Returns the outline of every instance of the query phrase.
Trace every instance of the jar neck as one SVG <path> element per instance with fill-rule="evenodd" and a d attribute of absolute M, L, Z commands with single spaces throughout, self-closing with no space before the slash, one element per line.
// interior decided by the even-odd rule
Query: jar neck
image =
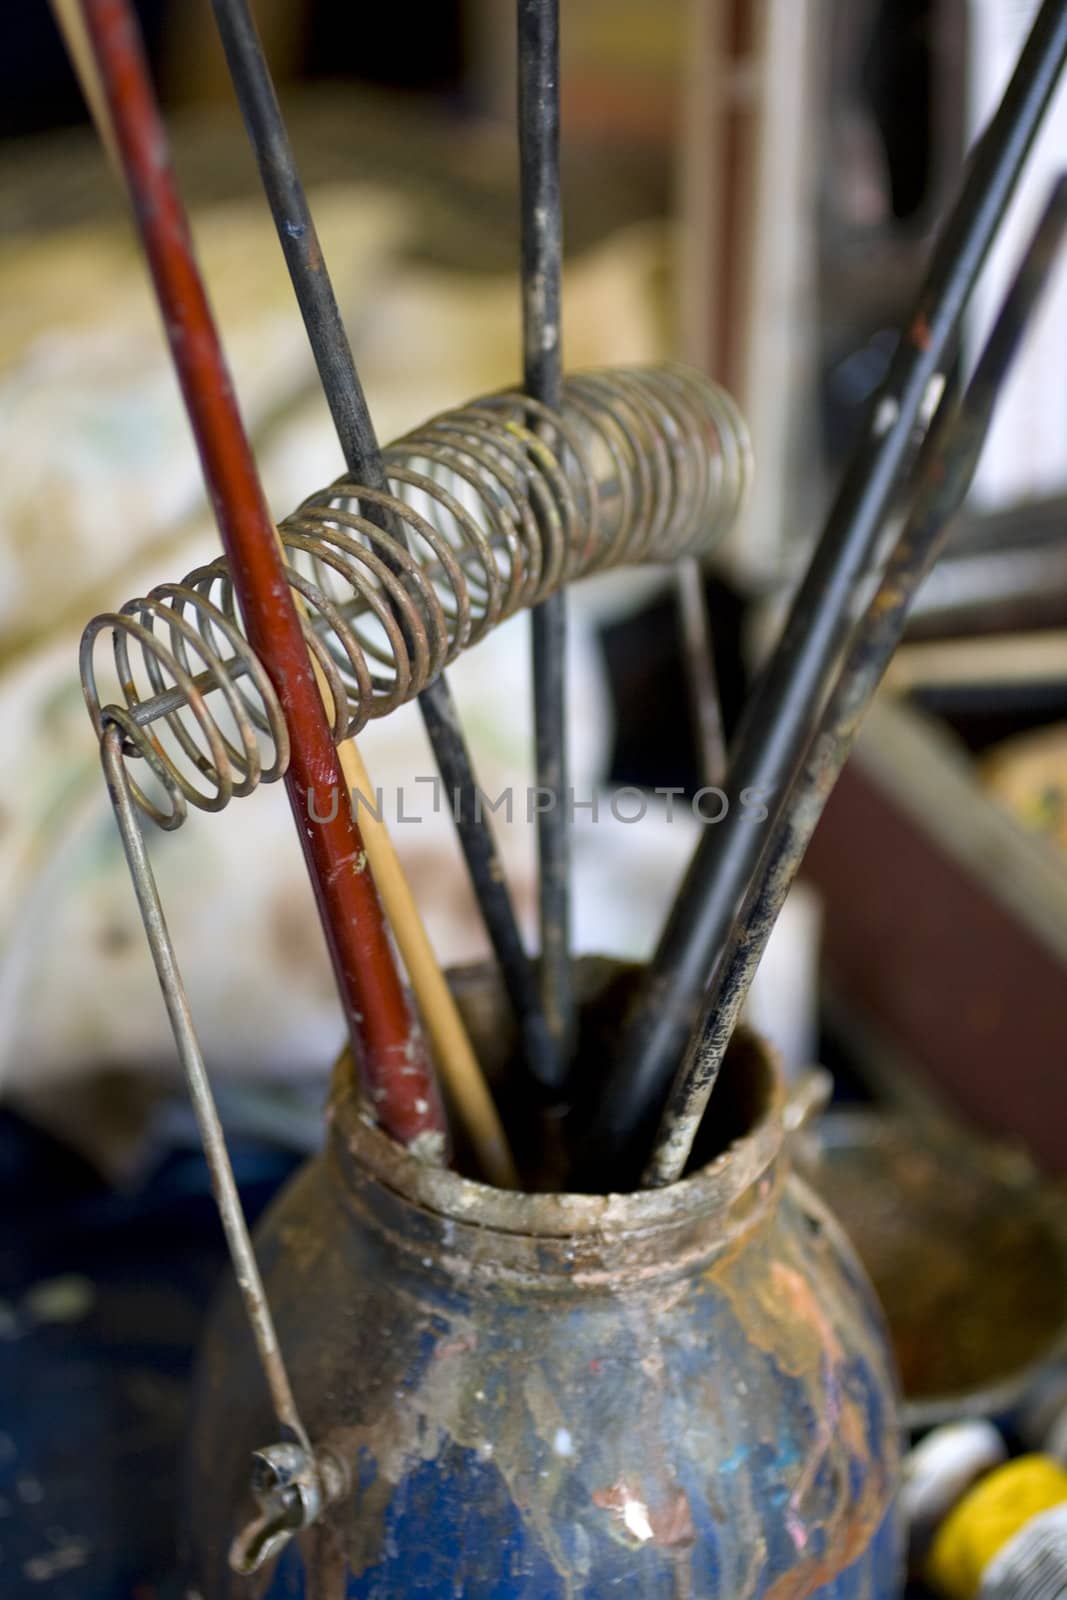
<path fill-rule="evenodd" d="M 705 1167 L 667 1188 L 624 1194 L 529 1194 L 495 1189 L 417 1160 L 369 1122 L 351 1069 L 343 1059 L 336 1073 L 330 1108 L 330 1155 L 347 1208 L 398 1253 L 426 1272 L 439 1272 L 453 1283 L 558 1293 L 658 1284 L 700 1270 L 767 1222 L 776 1208 L 787 1165 L 783 1128 L 783 1090 L 770 1050 L 749 1036 L 746 1045 L 752 1068 L 763 1076 L 753 1125 Z"/>

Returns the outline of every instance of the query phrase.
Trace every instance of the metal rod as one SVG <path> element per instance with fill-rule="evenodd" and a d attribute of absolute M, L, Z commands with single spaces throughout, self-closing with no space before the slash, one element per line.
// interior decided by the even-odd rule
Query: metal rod
<path fill-rule="evenodd" d="M 651 1129 L 699 1013 L 701 996 L 718 962 L 736 912 L 759 863 L 774 817 L 795 772 L 848 630 L 859 582 L 869 567 L 930 383 L 943 373 L 965 306 L 1067 57 L 1067 3 L 1044 0 L 999 108 L 973 151 L 960 196 L 941 228 L 916 304 L 875 401 L 867 429 L 856 447 L 774 654 L 746 707 L 729 768 L 730 809 L 717 826 L 705 828 L 646 975 L 599 1104 L 589 1143 L 593 1159 L 609 1168 L 613 1158 Z M 767 807 L 767 825 L 755 824 L 747 801 Z"/>
<path fill-rule="evenodd" d="M 222 1128 L 173 945 L 133 799 L 123 755 L 121 730 L 114 724 L 106 730 L 101 746 L 102 764 L 133 885 L 195 1115 L 228 1248 L 278 1422 L 287 1429 L 311 1456 L 310 1443 L 296 1406 L 246 1224 Z"/>
<path fill-rule="evenodd" d="M 721 785 L 726 774 L 727 760 L 721 703 L 704 588 L 703 571 L 699 562 L 690 558 L 676 565 L 673 575 L 690 707 L 690 714 L 701 784 L 713 786 Z"/>
<path fill-rule="evenodd" d="M 768 939 L 869 704 L 902 635 L 913 596 L 939 554 L 971 482 L 1002 386 L 1056 261 L 1067 226 L 1067 178 L 1056 185 L 1001 308 L 960 405 L 943 402 L 920 455 L 917 496 L 876 591 L 854 633 L 800 773 L 774 827 L 767 868 L 749 893 L 705 1002 L 701 1022 L 672 1087 L 644 1181 L 652 1186 L 670 1183 L 682 1176 L 732 1033 Z"/>
<path fill-rule="evenodd" d="M 402 987 L 358 828 L 348 807 L 330 803 L 343 789 L 342 775 L 306 645 L 206 294 L 196 263 L 131 0 L 82 0 L 84 15 L 114 128 L 134 211 L 250 643 L 268 671 L 286 718 L 292 748 L 286 786 L 327 940 L 358 1070 L 382 1127 L 405 1144 L 419 1140 L 426 1153 L 442 1154 L 446 1125 L 426 1049 Z"/>
<path fill-rule="evenodd" d="M 559 162 L 559 0 L 518 0 L 518 99 L 524 385 L 527 393 L 556 412 L 561 400 L 561 212 Z M 575 1006 L 570 950 L 570 841 L 566 815 L 567 779 L 565 692 L 566 666 L 566 603 L 562 591 L 535 608 L 531 614 L 537 786 L 545 793 L 546 807 L 538 813 L 539 895 L 541 952 L 541 993 L 548 1025 L 560 1051 L 557 1088 L 561 1087 L 575 1033 Z"/>
<path fill-rule="evenodd" d="M 212 0 L 217 26 L 330 412 L 350 475 L 368 488 L 387 492 L 388 482 L 376 434 L 262 46 L 246 0 Z M 459 800 L 452 810 L 471 881 L 518 1025 L 526 1062 L 535 1078 L 548 1086 L 559 1080 L 558 1051 L 546 1023 L 534 973 L 524 947 L 490 821 L 476 799 L 478 788 L 473 763 L 447 679 L 442 675 L 419 696 L 419 706 L 444 784 Z M 388 518 L 371 505 L 366 513 L 373 519 Z"/>

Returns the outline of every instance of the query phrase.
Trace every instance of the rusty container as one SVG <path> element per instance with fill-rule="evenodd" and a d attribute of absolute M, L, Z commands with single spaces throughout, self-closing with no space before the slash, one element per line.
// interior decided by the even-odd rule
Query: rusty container
<path fill-rule="evenodd" d="M 227 1548 L 247 1515 L 250 1452 L 273 1437 L 269 1407 L 233 1297 L 220 1306 L 203 1356 L 193 1427 L 188 1517 L 197 1592 L 207 1600 L 253 1595 L 271 1600 L 568 1600 L 651 1597 L 888 1600 L 901 1592 L 902 1541 L 895 1499 L 899 1444 L 896 1388 L 881 1311 L 849 1245 L 832 1216 L 790 1169 L 789 1105 L 772 1054 L 751 1036 L 738 1036 L 719 1081 L 721 1152 L 671 1189 L 620 1195 L 503 1192 L 418 1162 L 369 1124 L 343 1062 L 334 1079 L 327 1146 L 278 1199 L 259 1234 L 258 1249 L 298 1400 L 313 1440 L 343 1466 L 348 1487 L 317 1526 L 294 1539 L 266 1572 L 240 1579 L 229 1570 Z M 484 1055 L 507 1053 L 499 1006 L 484 974 L 466 975 L 458 991 Z"/>

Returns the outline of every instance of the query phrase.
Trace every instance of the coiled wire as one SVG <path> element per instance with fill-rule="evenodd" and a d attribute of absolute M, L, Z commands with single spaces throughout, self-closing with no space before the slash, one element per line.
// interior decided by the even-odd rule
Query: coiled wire
<path fill-rule="evenodd" d="M 672 561 L 708 552 L 736 519 L 752 470 L 747 430 L 731 397 L 700 373 L 674 364 L 579 373 L 565 380 L 559 416 L 519 393 L 501 392 L 435 417 L 383 451 L 389 494 L 342 478 L 309 498 L 279 526 L 288 580 L 305 617 L 305 635 L 333 697 L 333 737 L 339 742 L 418 695 L 457 655 L 518 610 L 535 606 L 565 583 L 624 564 Z M 112 723 L 123 730 L 126 755 L 142 757 L 164 794 L 150 794 L 130 777 L 137 804 L 163 828 L 179 827 L 190 804 L 211 812 L 285 774 L 290 751 L 284 717 L 265 668 L 243 635 L 226 561 L 222 557 L 90 621 L 80 645 L 84 695 L 98 736 Z M 122 703 L 102 703 L 95 668 L 96 642 L 106 633 L 111 637 Z"/>

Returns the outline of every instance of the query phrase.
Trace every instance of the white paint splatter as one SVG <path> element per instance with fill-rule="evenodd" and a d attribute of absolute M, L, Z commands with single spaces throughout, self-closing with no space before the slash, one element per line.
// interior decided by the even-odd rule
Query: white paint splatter
<path fill-rule="evenodd" d="M 553 1447 L 556 1454 L 562 1457 L 570 1457 L 574 1454 L 573 1441 L 569 1430 L 563 1427 L 559 1427 L 554 1434 Z"/>
<path fill-rule="evenodd" d="M 73 1539 L 54 1550 L 29 1558 L 23 1562 L 23 1573 L 29 1581 L 39 1583 L 47 1582 L 63 1573 L 75 1570 L 85 1565 L 89 1555 L 89 1545 L 83 1540 Z"/>
<path fill-rule="evenodd" d="M 919 420 L 922 427 L 927 427 L 932 419 L 942 397 L 946 384 L 945 376 L 941 373 L 935 373 L 928 382 L 923 398 L 919 414 Z"/>
<path fill-rule="evenodd" d="M 645 1542 L 653 1538 L 653 1530 L 648 1517 L 647 1507 L 641 1502 L 626 1496 L 623 1507 L 623 1521 L 630 1532 L 641 1542 Z"/>
<path fill-rule="evenodd" d="M 889 431 L 896 421 L 899 414 L 899 404 L 893 397 L 885 396 L 879 403 L 876 409 L 872 425 L 872 431 L 875 437 L 881 437 Z"/>
<path fill-rule="evenodd" d="M 408 1147 L 410 1154 L 416 1158 L 430 1165 L 444 1166 L 446 1150 L 445 1138 L 443 1132 L 435 1130 L 425 1130 L 413 1139 Z"/>

